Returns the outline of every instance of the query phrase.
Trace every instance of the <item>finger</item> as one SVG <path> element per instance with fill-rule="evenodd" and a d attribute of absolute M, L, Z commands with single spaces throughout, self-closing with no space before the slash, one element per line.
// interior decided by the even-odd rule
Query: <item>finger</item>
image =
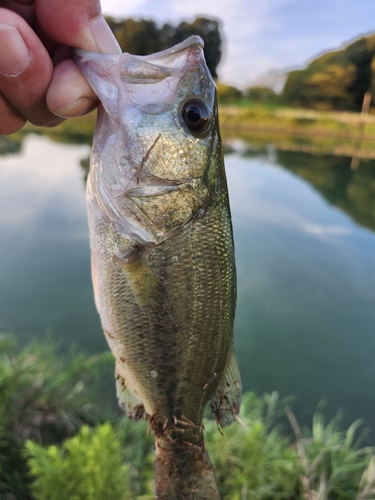
<path fill-rule="evenodd" d="M 13 106 L 0 94 L 0 135 L 8 135 L 13 133 L 21 129 L 25 124 L 26 120 L 19 112 L 15 110 Z"/>
<path fill-rule="evenodd" d="M 48 89 L 46 99 L 47 105 L 51 111 L 57 115 L 65 118 L 84 115 L 98 106 L 99 102 L 97 97 L 80 71 L 71 57 L 69 48 L 65 46 L 61 46 L 55 53 L 53 57 L 53 62 L 55 67 L 51 83 Z"/>
<path fill-rule="evenodd" d="M 97 97 L 72 59 L 68 59 L 56 66 L 54 72 L 52 80 L 47 93 L 46 99 L 49 109 L 57 115 L 65 118 L 84 115 L 95 108 L 99 102 Z"/>
<path fill-rule="evenodd" d="M 121 50 L 113 34 L 101 13 L 101 9 L 99 0 L 35 0 L 35 10 L 39 25 L 48 36 L 60 44 L 72 47 L 78 47 L 88 51 L 94 51 L 106 53 L 120 53 Z"/>
<path fill-rule="evenodd" d="M 28 24 L 16 14 L 8 10 L 0 9 L 0 91 L 9 103 L 25 118 L 36 125 L 55 125 L 60 121 L 49 110 L 45 102 L 46 92 L 52 77 L 53 67 L 50 57 L 38 38 Z"/>
<path fill-rule="evenodd" d="M 121 50 L 114 36 L 105 20 L 101 14 L 100 2 L 96 0 L 82 0 L 78 2 L 74 0 L 35 0 L 36 13 L 39 27 L 52 39 L 64 46 L 79 47 L 85 50 L 107 53 L 121 53 Z M 98 105 L 98 99 L 73 61 L 69 60 L 56 66 L 47 95 L 47 103 L 50 110 L 60 116 L 66 117 L 79 116 L 88 112 Z"/>

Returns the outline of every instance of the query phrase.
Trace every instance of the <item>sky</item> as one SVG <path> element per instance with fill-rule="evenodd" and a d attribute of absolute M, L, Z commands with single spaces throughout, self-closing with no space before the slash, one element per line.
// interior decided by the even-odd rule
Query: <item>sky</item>
<path fill-rule="evenodd" d="M 177 23 L 183 20 L 191 21 L 198 15 L 217 18 L 221 21 L 221 30 L 224 42 L 222 60 L 218 68 L 219 79 L 224 83 L 244 89 L 254 84 L 266 84 L 273 85 L 281 80 L 279 74 L 289 70 L 303 67 L 316 56 L 329 50 L 337 49 L 363 34 L 375 32 L 375 0 L 184 0 L 102 0 L 102 9 L 104 14 L 116 17 L 141 17 L 154 20 L 160 23 L 168 22 Z"/>

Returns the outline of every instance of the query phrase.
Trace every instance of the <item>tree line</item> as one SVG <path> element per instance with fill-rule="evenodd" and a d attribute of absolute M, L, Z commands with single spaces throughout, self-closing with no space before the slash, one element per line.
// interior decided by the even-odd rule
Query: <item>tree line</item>
<path fill-rule="evenodd" d="M 336 110 L 361 111 L 366 93 L 372 95 L 372 106 L 375 107 L 375 34 L 359 38 L 342 49 L 325 53 L 312 61 L 306 68 L 289 72 L 286 76 L 286 80 L 281 94 L 277 94 L 270 88 L 266 86 L 258 86 L 250 87 L 243 91 L 226 85 L 218 84 L 219 102 L 226 103 L 244 102 L 248 101 L 262 103 L 273 103 L 325 110 Z"/>

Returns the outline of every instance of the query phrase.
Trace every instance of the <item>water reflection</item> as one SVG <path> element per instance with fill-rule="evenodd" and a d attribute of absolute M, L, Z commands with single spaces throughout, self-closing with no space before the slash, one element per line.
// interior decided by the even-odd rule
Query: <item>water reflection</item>
<path fill-rule="evenodd" d="M 371 392 L 375 382 L 375 307 L 375 163 L 362 161 L 357 171 L 350 170 L 350 157 L 284 151 L 256 138 L 231 145 L 242 152 L 229 154 L 226 159 L 235 234 L 239 291 L 235 330 L 237 348 L 245 389 L 254 389 L 258 392 L 277 390 L 283 395 L 297 394 L 296 408 L 299 419 L 309 420 L 321 398 L 327 399 L 331 413 L 342 407 L 348 423 L 363 416 L 375 429 L 375 401 Z M 23 339 L 48 332 L 68 346 L 74 341 L 89 352 L 106 348 L 92 298 L 89 264 L 89 249 L 83 177 L 87 174 L 89 149 L 88 145 L 68 145 L 51 141 L 45 137 L 30 135 L 23 140 L 21 154 L 16 153 L 16 146 L 4 141 L 0 163 L 0 325 L 3 330 L 16 332 Z"/>
<path fill-rule="evenodd" d="M 317 157 L 310 154 L 292 154 L 282 151 L 277 151 L 277 159 L 280 164 L 309 182 L 317 190 L 322 194 L 327 201 L 347 213 L 359 224 L 375 231 L 375 160 L 362 161 L 357 170 L 351 170 L 351 159 L 347 157 L 321 156 Z"/>
<path fill-rule="evenodd" d="M 341 211 L 328 204 L 311 186 L 280 166 L 277 155 L 251 159 L 232 155 L 226 160 L 232 204 L 238 271 L 238 305 L 235 327 L 237 349 L 246 389 L 254 388 L 258 392 L 277 390 L 283 395 L 298 394 L 296 406 L 300 420 L 308 420 L 321 399 L 326 398 L 329 403 L 328 409 L 332 414 L 339 408 L 345 409 L 346 423 L 364 416 L 370 426 L 375 418 L 375 398 L 368 396 L 375 383 L 375 338 L 373 334 L 375 322 L 375 235 L 357 225 Z"/>
<path fill-rule="evenodd" d="M 65 343 L 78 341 L 83 348 L 91 341 L 94 349 L 106 347 L 92 300 L 89 260 L 89 247 L 83 176 L 78 163 L 89 154 L 89 146 L 78 145 L 70 146 L 55 143 L 44 137 L 29 135 L 22 142 L 22 155 L 0 156 L 0 327 L 2 331 L 15 332 L 24 340 L 36 335 L 43 336 L 49 334 Z"/>
<path fill-rule="evenodd" d="M 276 163 L 307 181 L 331 204 L 344 211 L 359 224 L 375 231 L 375 160 L 367 159 L 362 159 L 357 169 L 351 169 L 353 156 L 339 156 L 323 154 L 316 154 L 278 149 L 268 143 L 260 145 L 256 140 L 252 141 L 247 137 L 247 141 L 232 140 L 228 142 L 227 153 L 230 154 L 234 152 L 239 153 L 245 157 L 274 157 Z"/>

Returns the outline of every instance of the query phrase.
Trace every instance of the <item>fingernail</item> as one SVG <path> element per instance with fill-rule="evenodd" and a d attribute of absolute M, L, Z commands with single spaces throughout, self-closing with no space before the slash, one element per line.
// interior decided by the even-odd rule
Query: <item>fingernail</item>
<path fill-rule="evenodd" d="M 97 18 L 90 21 L 89 25 L 91 34 L 96 44 L 98 51 L 102 53 L 111 54 L 122 53 L 121 49 L 114 35 L 108 25 L 103 16 Z"/>
<path fill-rule="evenodd" d="M 30 53 L 20 33 L 16 27 L 2 23 L 0 23 L 0 74 L 13 77 L 17 76 L 21 73 L 29 66 L 31 59 Z"/>
<path fill-rule="evenodd" d="M 69 118 L 74 117 L 81 116 L 91 111 L 95 107 L 95 103 L 92 99 L 85 97 L 81 97 L 76 101 L 64 107 L 57 111 L 54 111 L 54 114 L 63 118 Z"/>

